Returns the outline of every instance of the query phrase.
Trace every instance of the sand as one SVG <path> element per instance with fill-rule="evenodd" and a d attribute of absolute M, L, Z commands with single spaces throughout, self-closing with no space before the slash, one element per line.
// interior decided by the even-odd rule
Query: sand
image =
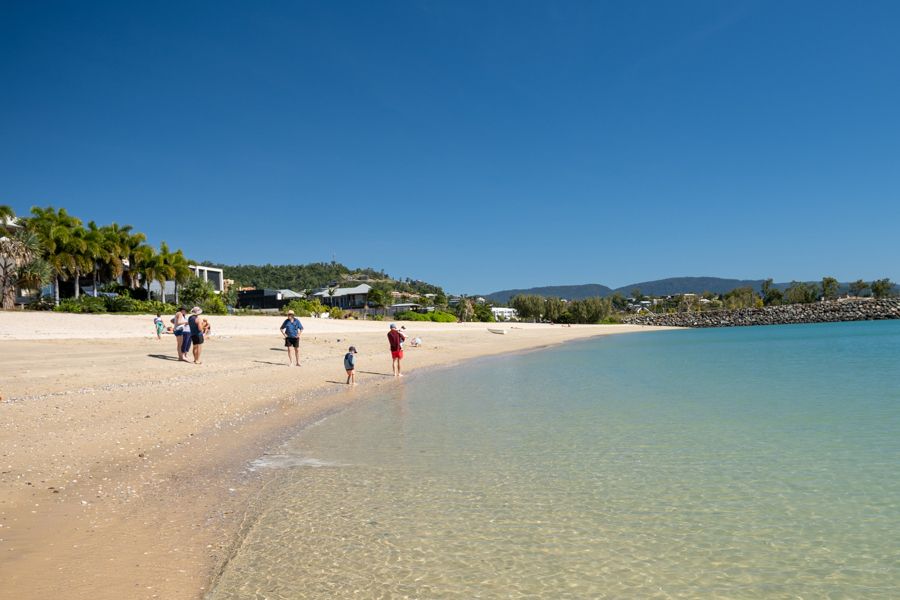
<path fill-rule="evenodd" d="M 305 426 L 353 402 L 365 401 L 367 391 L 405 383 L 392 377 L 386 339 L 387 323 L 304 319 L 300 367 L 289 366 L 279 329 L 282 316 L 210 317 L 214 334 L 204 347 L 203 365 L 176 362 L 174 336 L 155 337 L 151 316 L 83 315 L 0 311 L 0 539 L 0 598 L 141 598 L 200 599 L 239 539 L 241 519 L 268 475 L 247 468 L 250 462 Z M 523 351 L 591 336 L 662 329 L 622 325 L 565 327 L 539 324 L 506 324 L 507 336 L 489 333 L 485 324 L 415 323 L 405 324 L 425 345 L 407 349 L 403 370 L 414 377 L 427 376 L 427 367 L 450 365 L 481 356 Z M 358 387 L 347 387 L 341 359 L 351 343 L 358 348 Z"/>

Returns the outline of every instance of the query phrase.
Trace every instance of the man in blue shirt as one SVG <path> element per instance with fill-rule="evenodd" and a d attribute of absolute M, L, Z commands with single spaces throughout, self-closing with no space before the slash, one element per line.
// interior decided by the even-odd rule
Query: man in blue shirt
<path fill-rule="evenodd" d="M 292 364 L 291 355 L 293 349 L 294 360 L 294 364 L 299 367 L 299 337 L 302 333 L 303 327 L 300 321 L 296 319 L 294 311 L 291 310 L 287 312 L 288 317 L 283 323 L 280 330 L 283 334 L 288 352 L 289 366 Z"/>

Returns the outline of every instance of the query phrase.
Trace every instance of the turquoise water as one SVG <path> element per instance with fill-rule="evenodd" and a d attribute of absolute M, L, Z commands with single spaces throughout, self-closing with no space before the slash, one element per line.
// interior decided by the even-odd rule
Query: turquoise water
<path fill-rule="evenodd" d="M 606 337 L 538 352 L 478 361 L 417 376 L 303 432 L 278 456 L 265 457 L 257 467 L 278 469 L 276 479 L 260 497 L 253 526 L 210 597 L 215 598 L 898 598 L 900 588 L 900 322 L 853 323 L 661 332 Z"/>

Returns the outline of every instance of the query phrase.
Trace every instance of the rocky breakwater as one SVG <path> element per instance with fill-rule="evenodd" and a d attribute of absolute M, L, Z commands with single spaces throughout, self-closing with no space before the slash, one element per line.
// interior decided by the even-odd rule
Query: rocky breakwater
<path fill-rule="evenodd" d="M 795 304 L 746 309 L 658 314 L 644 314 L 627 317 L 623 322 L 631 324 L 686 327 L 700 328 L 834 322 L 871 320 L 900 319 L 900 298 L 889 299 L 848 299 L 806 304 Z"/>

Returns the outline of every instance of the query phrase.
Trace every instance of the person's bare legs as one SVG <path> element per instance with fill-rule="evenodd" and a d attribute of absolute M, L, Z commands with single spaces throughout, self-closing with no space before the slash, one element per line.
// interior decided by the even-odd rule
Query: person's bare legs
<path fill-rule="evenodd" d="M 288 347 L 288 357 L 289 361 L 288 362 L 289 366 L 295 365 L 300 367 L 299 358 L 299 347 L 294 347 L 290 344 Z M 292 353 L 294 357 L 293 362 L 291 357 Z"/>
<path fill-rule="evenodd" d="M 192 350 L 195 364 L 201 364 L 200 360 L 202 349 L 202 344 L 194 344 Z"/>
<path fill-rule="evenodd" d="M 182 344 L 183 340 L 181 335 L 175 334 L 176 346 L 176 354 L 179 360 L 184 360 L 184 356 L 182 350 Z"/>
<path fill-rule="evenodd" d="M 392 369 L 394 376 L 398 377 L 402 377 L 401 368 L 401 358 L 393 358 Z"/>
<path fill-rule="evenodd" d="M 347 370 L 347 384 L 350 385 L 355 385 L 355 371 L 353 370 Z"/>

